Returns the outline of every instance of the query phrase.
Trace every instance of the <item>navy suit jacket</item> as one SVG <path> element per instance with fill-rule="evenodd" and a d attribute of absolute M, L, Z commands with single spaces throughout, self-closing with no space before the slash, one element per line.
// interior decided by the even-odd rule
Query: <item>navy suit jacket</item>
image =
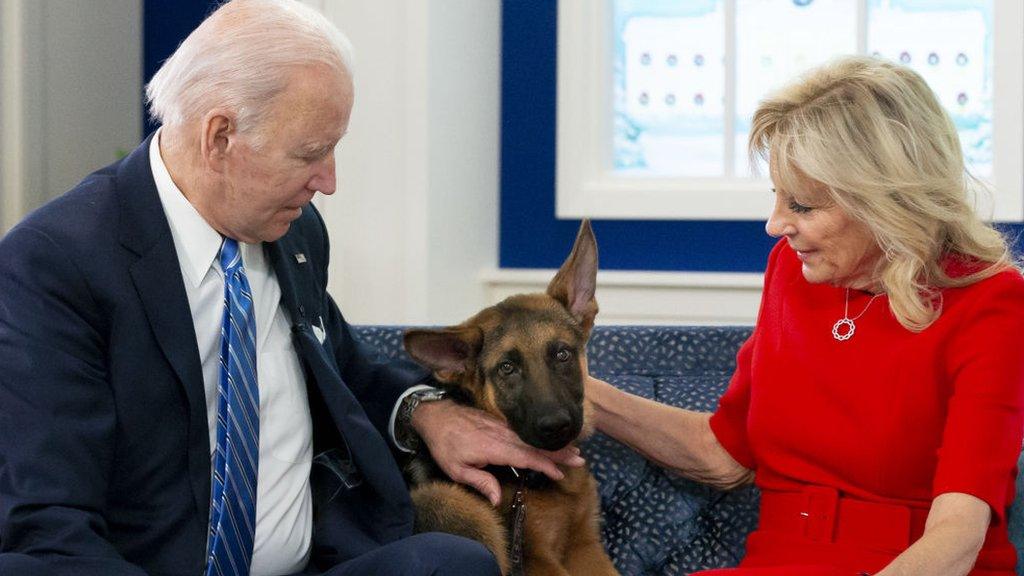
<path fill-rule="evenodd" d="M 200 358 L 178 259 L 149 164 L 148 139 L 128 157 L 87 177 L 76 188 L 30 215 L 0 242 L 0 575 L 39 574 L 114 576 L 200 574 L 204 571 L 210 500 L 210 446 Z M 390 413 L 401 392 L 427 375 L 412 364 L 381 363 L 359 343 L 326 290 L 329 249 L 323 221 L 310 205 L 282 239 L 264 245 L 281 287 L 282 301 L 292 320 L 294 341 L 306 378 L 314 429 L 314 460 L 311 476 L 314 504 L 312 573 L 411 534 L 413 515 L 407 490 L 386 439 Z M 322 323 L 327 335 L 321 344 L 311 327 Z"/>

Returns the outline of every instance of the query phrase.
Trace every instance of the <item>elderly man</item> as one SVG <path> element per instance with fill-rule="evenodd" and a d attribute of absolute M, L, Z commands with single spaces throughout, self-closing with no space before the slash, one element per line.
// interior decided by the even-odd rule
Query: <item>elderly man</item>
<path fill-rule="evenodd" d="M 496 574 L 495 560 L 477 543 L 440 533 L 412 535 L 413 511 L 394 456 L 396 433 L 420 437 L 451 476 L 474 486 L 497 504 L 499 487 L 483 467 L 491 463 L 530 467 L 558 478 L 558 465 L 581 465 L 576 452 L 543 453 L 525 446 L 495 420 L 424 392 L 425 373 L 412 365 L 376 363 L 360 345 L 326 291 L 328 244 L 322 220 L 309 202 L 316 192 L 331 194 L 335 190 L 334 147 L 345 134 L 354 97 L 346 39 L 319 14 L 292 0 L 237 0 L 221 7 L 184 41 L 147 87 L 152 112 L 164 126 L 124 160 L 91 175 L 74 189 L 30 216 L 0 241 L 0 575 L 39 574 L 117 576 L 152 574 L 281 575 L 291 573 L 345 575 Z"/>

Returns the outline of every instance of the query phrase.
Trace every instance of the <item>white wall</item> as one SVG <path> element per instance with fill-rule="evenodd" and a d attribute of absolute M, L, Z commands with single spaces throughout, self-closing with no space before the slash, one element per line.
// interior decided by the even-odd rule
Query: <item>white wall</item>
<path fill-rule="evenodd" d="M 455 323 L 485 305 L 485 290 L 479 274 L 497 264 L 500 96 L 500 0 L 306 0 L 320 9 L 350 37 L 356 50 L 355 78 L 356 102 L 348 134 L 338 149 L 339 193 L 320 203 L 332 237 L 331 291 L 350 320 L 359 323 Z"/>
<path fill-rule="evenodd" d="M 0 86 L 0 155 L 0 233 L 6 230 L 30 210 L 73 186 L 86 174 L 117 159 L 119 150 L 132 150 L 139 141 L 141 129 L 141 0 L 91 0 L 87 2 L 4 0 L 0 3 Z"/>
<path fill-rule="evenodd" d="M 750 325 L 755 322 L 760 303 L 763 274 L 746 273 L 599 271 L 597 277 L 597 298 L 600 310 L 596 323 L 602 325 Z M 487 301 L 496 302 L 516 293 L 544 291 L 555 270 L 513 270 L 488 270 L 483 275 Z"/>

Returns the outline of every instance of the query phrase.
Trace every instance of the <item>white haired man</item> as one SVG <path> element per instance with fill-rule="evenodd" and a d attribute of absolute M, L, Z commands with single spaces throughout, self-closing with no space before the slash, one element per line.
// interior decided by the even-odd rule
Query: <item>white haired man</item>
<path fill-rule="evenodd" d="M 74 189 L 27 218 L 0 243 L 0 575 L 130 576 L 149 574 L 270 575 L 301 574 L 459 575 L 498 574 L 495 560 L 478 543 L 444 534 L 412 534 L 413 511 L 393 453 L 396 433 L 417 433 L 451 476 L 472 485 L 497 504 L 498 484 L 482 467 L 492 463 L 528 467 L 560 478 L 559 465 L 582 465 L 576 452 L 543 453 L 519 443 L 499 422 L 445 400 L 417 403 L 427 374 L 410 364 L 375 362 L 354 336 L 326 290 L 328 247 L 323 223 L 310 201 L 316 192 L 331 195 L 335 188 L 334 148 L 346 131 L 354 96 L 347 40 L 319 14 L 292 0 L 239 0 L 223 5 L 186 39 L 147 87 L 152 112 L 163 127 L 124 160 L 90 175 Z"/>

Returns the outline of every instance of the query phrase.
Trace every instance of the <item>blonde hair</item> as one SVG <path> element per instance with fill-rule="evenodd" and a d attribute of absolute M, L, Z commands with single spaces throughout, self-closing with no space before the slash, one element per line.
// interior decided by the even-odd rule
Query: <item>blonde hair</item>
<path fill-rule="evenodd" d="M 211 109 L 223 106 L 235 111 L 239 132 L 255 129 L 257 146 L 264 136 L 257 130 L 268 113 L 274 97 L 283 91 L 296 68 L 317 64 L 324 65 L 344 76 L 351 77 L 352 51 L 350 42 L 333 24 L 317 11 L 295 0 L 235 0 L 223 4 L 186 38 L 154 75 L 145 89 L 150 112 L 154 120 L 169 126 L 179 126 L 199 119 Z"/>
<path fill-rule="evenodd" d="M 930 88 L 918 74 L 908 68 L 871 57 L 842 57 L 810 72 L 762 101 L 753 117 L 749 146 L 752 165 L 760 158 L 769 161 L 776 186 L 796 191 L 809 180 L 822 184 L 833 203 L 867 226 L 884 255 L 874 272 L 898 321 L 909 330 L 922 331 L 938 318 L 942 310 L 941 288 L 970 285 L 1014 265 L 1007 242 L 1000 232 L 979 218 L 971 204 L 970 194 L 983 187 L 966 172 L 957 131 Z M 947 255 L 963 257 L 978 266 L 967 276 L 949 277 L 941 264 Z"/>

